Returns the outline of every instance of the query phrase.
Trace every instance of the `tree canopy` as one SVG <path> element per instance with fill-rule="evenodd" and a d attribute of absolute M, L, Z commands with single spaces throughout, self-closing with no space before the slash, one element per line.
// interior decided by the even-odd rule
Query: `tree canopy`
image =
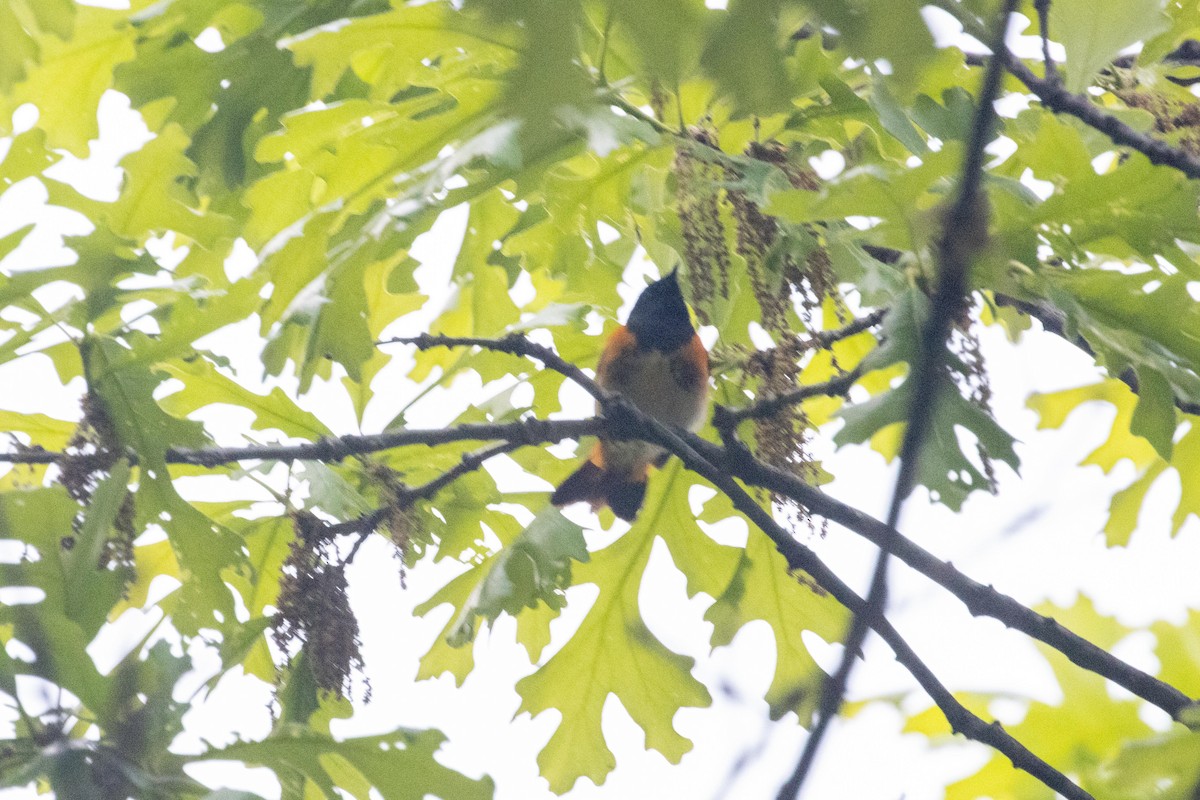
<path fill-rule="evenodd" d="M 1113 407 L 1111 431 L 1080 466 L 1135 469 L 1112 499 L 1097 547 L 1128 547 L 1151 489 L 1175 481 L 1172 535 L 1200 516 L 1200 103 L 1194 94 L 1200 5 L 1182 0 L 1034 0 L 732 0 L 713 9 L 696 0 L 158 0 L 113 9 L 63 0 L 0 2 L 0 209 L 36 199 L 38 214 L 0 219 L 0 460 L 0 693 L 9 730 L 0 750 L 0 786 L 49 788 L 62 798 L 253 798 L 201 783 L 185 771 L 197 762 L 236 761 L 273 770 L 284 798 L 492 798 L 494 780 L 456 771 L 434 758 L 446 737 L 433 728 L 343 739 L 330 728 L 364 698 L 362 644 L 346 571 L 366 543 L 386 539 L 402 576 L 449 561 L 459 568 L 417 611 L 454 610 L 421 662 L 418 679 L 472 674 L 477 632 L 507 615 L 533 667 L 515 686 L 522 713 L 560 716 L 537 765 L 553 793 L 604 780 L 618 764 L 600 722 L 614 696 L 656 751 L 676 764 L 693 745 L 674 725 L 677 712 L 713 703 L 694 658 L 678 653 L 646 624 L 641 591 L 652 548 L 665 545 L 688 597 L 704 599 L 708 649 L 725 647 L 749 623 L 769 625 L 775 648 L 768 712 L 812 731 L 784 797 L 800 789 L 829 720 L 875 702 L 903 710 L 907 731 L 942 745 L 966 737 L 990 748 L 980 769 L 947 788 L 947 798 L 1195 798 L 1200 778 L 1200 618 L 1195 611 L 1135 626 L 1091 602 L 1030 607 L 964 573 L 898 529 L 900 504 L 914 492 L 954 513 L 1023 468 L 1014 434 L 996 417 L 981 331 L 998 326 L 1016 348 L 1030 330 L 1045 330 L 1097 365 L 1094 382 L 1027 399 L 1042 429 L 1059 428 L 1088 403 Z M 643 274 L 676 269 L 711 355 L 713 413 L 697 436 L 667 427 L 595 385 L 589 372 Z M 888 618 L 887 567 L 896 560 L 969 608 L 1034 640 L 1063 692 L 1058 702 L 1022 696 L 1017 721 L 994 722 L 997 696 L 946 684 Z M 557 444 L 598 436 L 655 442 L 676 457 L 652 477 L 644 510 L 629 529 L 603 511 L 604 545 L 547 501 L 578 458 Z M 173 746 L 196 699 L 231 674 L 275 686 L 269 734 L 187 752 Z M 899 464 L 889 515 L 879 520 L 826 491 L 837 480 L 819 453 L 866 447 Z M 877 637 L 912 677 L 906 693 L 843 706 L 847 678 L 865 637 Z M 823 536 L 864 537 L 881 553 L 869 591 L 858 590 L 819 556 Z M 161 621 L 102 668 L 96 646 L 129 610 L 155 611 Z M 452 267 L 430 270 L 419 243 L 452 214 L 467 217 Z M 48 363 L 76 415 L 28 403 L 33 365 Z M 79 175 L 114 137 L 123 149 L 111 192 Z M 583 584 L 596 598 L 566 641 L 552 623 Z M 199 651 L 220 664 L 195 694 L 180 693 Z M 126 103 L 144 128 L 107 132 L 104 105 Z M 818 665 L 812 638 L 847 646 L 834 674 Z M 711 531 L 732 520 L 747 530 L 744 547 L 719 542 Z M 1153 661 L 1123 658 L 1120 643 L 1150 637 Z M 65 233 L 62 251 L 39 261 L 38 239 Z M 463 413 L 445 413 L 445 396 L 476 393 Z M 496 463 L 536 487 L 511 490 Z M 35 708 L 29 686 L 55 699 Z"/>

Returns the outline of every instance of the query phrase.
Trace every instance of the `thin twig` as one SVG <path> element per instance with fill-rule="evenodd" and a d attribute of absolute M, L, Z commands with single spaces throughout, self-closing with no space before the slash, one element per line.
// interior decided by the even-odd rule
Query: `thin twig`
<path fill-rule="evenodd" d="M 1065 315 L 1057 309 L 1041 304 L 1002 294 L 993 294 L 996 305 L 1012 307 L 1039 321 L 1043 329 L 1062 338 L 1092 357 L 1096 356 L 1095 350 L 1083 336 L 1070 334 Z M 1134 368 L 1127 368 L 1114 377 L 1124 383 L 1136 394 L 1140 394 L 1140 383 Z M 1193 415 L 1200 415 L 1200 403 L 1184 399 L 1177 395 L 1173 395 L 1174 405 L 1182 412 Z"/>
<path fill-rule="evenodd" d="M 601 86 L 608 86 L 606 74 L 606 64 L 609 46 L 609 38 L 615 15 L 615 3 L 610 3 L 608 7 L 604 26 L 602 34 L 602 40 L 600 56 L 598 60 L 597 75 L 597 80 Z"/>
<path fill-rule="evenodd" d="M 601 98 L 606 102 L 627 114 L 649 125 L 660 133 L 675 135 L 683 135 L 671 127 L 634 105 L 615 92 Z"/>
<path fill-rule="evenodd" d="M 330 526 L 328 532 L 334 535 L 358 534 L 358 538 L 342 562 L 343 566 L 350 564 L 365 541 L 392 512 L 409 508 L 416 502 L 433 498 L 440 491 L 461 477 L 482 467 L 484 463 L 492 457 L 514 451 L 525 445 L 511 442 L 503 442 L 477 452 L 465 454 L 457 465 L 418 487 L 402 489 L 389 504 L 349 521 Z"/>
<path fill-rule="evenodd" d="M 432 446 L 464 441 L 506 441 L 521 445 L 548 444 L 570 438 L 575 439 L 607 431 L 607 421 L 599 416 L 581 420 L 569 419 L 545 420 L 532 418 L 506 423 L 470 424 L 447 428 L 425 429 L 407 429 L 377 434 L 328 437 L 314 442 L 291 445 L 254 445 L 235 447 L 187 448 L 169 448 L 164 455 L 166 464 L 185 464 L 210 468 L 245 461 L 273 461 L 290 462 L 307 460 L 334 463 L 356 456 L 416 445 Z M 27 451 L 0 453 L 0 463 L 29 464 L 51 464 L 77 457 L 69 453 L 31 449 Z M 136 453 L 126 456 L 137 464 Z"/>
<path fill-rule="evenodd" d="M 996 112 L 993 104 L 1000 91 L 1004 65 L 1005 39 L 1017 0 L 1005 0 L 991 42 L 992 57 L 986 70 L 955 200 L 946 216 L 938 254 L 937 286 L 932 300 L 930 315 L 922 331 L 921 350 L 906 381 L 912 388 L 908 419 L 900 450 L 900 466 L 887 517 L 887 528 L 896 530 L 902 507 L 916 482 L 918 460 L 934 415 L 946 343 L 954 318 L 959 314 L 967 287 L 967 274 L 976 249 L 980 230 L 986 235 L 986 199 L 980 197 L 985 150 L 993 135 Z M 886 608 L 888 566 L 891 547 L 881 546 L 863 613 L 856 611 L 844 643 L 844 651 L 838 669 L 823 683 L 817 718 L 792 774 L 779 791 L 778 800 L 790 800 L 799 796 L 832 721 L 840 711 L 850 677 L 873 618 L 882 616 Z"/>
<path fill-rule="evenodd" d="M 570 379 L 599 401 L 609 396 L 577 366 L 565 360 L 552 350 L 531 341 L 523 335 L 514 333 L 499 339 L 472 337 L 454 337 L 439 335 L 423 334 L 413 337 L 398 337 L 380 341 L 375 344 L 404 344 L 414 346 L 421 350 L 443 347 L 478 347 L 482 349 L 536 359 L 552 370 Z"/>
<path fill-rule="evenodd" d="M 1039 20 L 1039 31 L 1041 40 L 1045 80 L 1052 83 L 1060 83 L 1060 78 L 1055 63 L 1050 52 L 1049 20 L 1051 0 L 1034 0 L 1034 4 Z"/>
<path fill-rule="evenodd" d="M 824 382 L 801 386 L 794 390 L 778 395 L 766 397 L 748 406 L 735 409 L 724 408 L 721 418 L 724 424 L 736 425 L 745 420 L 768 418 L 783 409 L 813 397 L 827 396 L 829 397 L 846 396 L 855 383 L 862 377 L 863 371 L 860 364 L 844 374 Z"/>
<path fill-rule="evenodd" d="M 806 340 L 801 343 L 802 347 L 809 348 L 814 346 L 824 349 L 828 349 L 835 343 L 870 329 L 880 324 L 888 312 L 888 308 L 880 308 L 860 318 L 855 319 L 839 328 L 811 333 Z"/>
<path fill-rule="evenodd" d="M 813 397 L 826 396 L 846 396 L 851 388 L 863 374 L 861 365 L 827 381 L 800 386 L 788 392 L 761 398 L 751 405 L 736 409 L 726 409 L 724 419 L 734 424 L 750 419 L 768 418 L 783 409 Z M 805 350 L 815 348 L 828 349 L 835 343 L 879 325 L 890 309 L 880 308 L 837 329 L 812 333 L 807 339 L 799 342 L 798 349 Z M 770 349 L 756 352 L 752 357 L 770 354 Z"/>

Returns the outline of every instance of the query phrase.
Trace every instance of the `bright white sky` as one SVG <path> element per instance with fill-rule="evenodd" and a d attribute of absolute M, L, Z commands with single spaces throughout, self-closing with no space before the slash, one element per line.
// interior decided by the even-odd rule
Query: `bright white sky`
<path fill-rule="evenodd" d="M 1179 493 L 1174 477 L 1158 481 L 1144 505 L 1142 523 L 1129 550 L 1105 550 L 1101 534 L 1110 494 L 1130 481 L 1133 467 L 1126 461 L 1110 476 L 1074 466 L 1107 435 L 1114 413 L 1112 406 L 1092 404 L 1076 412 L 1062 431 L 1035 432 L 1036 418 L 1023 406 L 1027 394 L 1092 383 L 1099 373 L 1089 360 L 1054 336 L 1032 332 L 1014 349 L 996 329 L 981 333 L 1000 423 L 1021 439 L 1022 477 L 1001 466 L 998 497 L 974 496 L 960 516 L 928 504 L 920 491 L 905 512 L 901 531 L 971 575 L 1030 604 L 1046 599 L 1069 605 L 1081 589 L 1127 624 L 1141 624 L 1161 616 L 1182 623 L 1186 608 L 1200 606 L 1200 588 L 1190 566 L 1200 562 L 1200 539 L 1194 519 L 1172 540 L 1168 520 Z M 367 673 L 375 698 L 333 729 L 338 736 L 380 733 L 400 725 L 441 728 L 449 737 L 442 761 L 469 774 L 494 776 L 499 800 L 536 800 L 553 797 L 537 773 L 536 755 L 559 721 L 555 712 L 512 719 L 520 701 L 512 685 L 532 668 L 507 618 L 477 638 L 477 668 L 461 690 L 447 677 L 416 684 L 417 661 L 447 622 L 449 607 L 418 620 L 410 611 L 455 573 L 455 566 L 422 564 L 408 575 L 408 591 L 401 591 L 389 544 L 373 539 L 355 562 L 350 577 L 352 602 L 361 622 Z M 770 633 L 763 622 L 747 626 L 730 647 L 707 653 L 706 596 L 686 602 L 682 579 L 659 544 L 642 585 L 641 602 L 649 628 L 671 648 L 697 659 L 696 674 L 714 696 L 713 708 L 679 712 L 675 726 L 696 744 L 678 767 L 643 749 L 643 736 L 622 707 L 611 699 L 605 710 L 605 731 L 619 766 L 601 788 L 581 780 L 569 798 L 768 798 L 791 769 L 803 739 L 793 717 L 770 724 L 762 699 L 775 665 Z M 917 650 L 952 689 L 1001 690 L 1053 702 L 1060 696 L 1049 670 L 1026 639 L 993 621 L 972 619 L 961 605 L 927 580 L 894 566 L 891 617 Z M 836 725 L 805 796 L 878 800 L 942 798 L 944 783 L 974 771 L 988 755 L 979 747 L 932 752 L 918 736 L 901 736 L 902 714 L 882 705 Z M 74 213 L 46 207 L 41 185 L 31 178 L 0 196 L 0 236 L 35 220 L 38 228 L 0 265 L 6 272 L 73 260 L 61 236 L 86 232 L 91 225 Z M 268 733 L 270 689 L 255 680 L 232 676 L 191 712 L 176 748 L 189 751 Z M 115 163 L 149 135 L 122 95 L 108 94 L 101 105 L 101 136 L 83 162 L 69 156 L 51 173 L 99 199 L 114 199 L 121 175 Z M 24 389 L 0 394 L 0 407 L 75 419 L 80 386 L 60 387 L 47 359 L 36 355 L 0 366 L 0 385 Z M 834 495 L 873 514 L 883 515 L 895 472 L 865 447 L 829 453 L 830 430 L 817 445 L 831 473 L 843 476 L 828 488 Z M 416 246 L 419 283 L 436 298 L 404 328 L 418 331 L 445 300 L 445 281 L 466 221 L 461 208 L 445 216 Z M 855 699 L 906 691 L 905 710 L 919 710 L 929 703 L 874 639 L 851 687 Z M 832 525 L 826 539 L 806 542 L 842 575 L 863 587 L 875 552 L 853 534 Z M 413 411 L 413 425 L 436 425 L 493 391 L 463 378 Z M 244 344 L 257 328 L 248 322 L 213 335 L 204 345 L 231 358 L 240 380 L 255 386 L 261 371 L 255 351 Z M 193 772 L 215 788 L 241 788 L 277 797 L 269 772 L 213 763 Z M 158 618 L 130 611 L 90 650 L 103 667 L 110 664 Z M 395 386 L 371 407 L 365 430 L 378 430 L 416 390 L 396 367 L 378 378 L 374 387 Z M 356 431 L 347 403 L 320 383 L 302 402 L 338 431 Z M 567 611 L 553 625 L 555 640 L 544 660 L 565 641 L 595 597 L 592 586 L 571 588 Z M 491 468 L 504 487 L 550 488 L 497 459 Z M 1139 666 L 1154 668 L 1148 638 L 1132 637 L 1119 653 Z M 185 697 L 217 668 L 214 655 L 198 650 L 196 674 L 178 692 Z M 625 314 L 650 267 L 635 264 L 627 274 Z M 589 542 L 598 547 L 613 536 L 596 530 L 596 519 L 576 508 L 569 513 L 589 529 Z M 236 430 L 236 419 L 211 410 L 202 415 L 220 431 Z M 591 405 L 580 391 L 567 390 L 568 409 L 585 416 Z M 745 541 L 745 530 L 734 524 L 713 534 L 730 544 Z M 992 709 L 1006 722 L 1020 719 L 1021 705 L 1007 702 Z M 50 305 L 60 304 L 71 289 L 59 284 L 38 297 Z M 835 664 L 841 649 L 817 642 L 817 653 L 827 667 Z M 245 247 L 229 267 L 240 273 L 254 264 Z M 28 680 L 22 687 L 34 707 L 43 688 Z M 28 790 L 0 792 L 4 800 L 35 796 Z M 32 125 L 32 108 L 18 111 L 18 123 Z"/>

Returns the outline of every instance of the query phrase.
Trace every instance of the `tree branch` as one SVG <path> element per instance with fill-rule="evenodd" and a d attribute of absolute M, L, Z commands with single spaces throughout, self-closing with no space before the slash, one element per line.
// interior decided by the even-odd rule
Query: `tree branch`
<path fill-rule="evenodd" d="M 1194 179 L 1200 178 L 1200 161 L 1185 151 L 1133 129 L 1115 117 L 1104 112 L 1086 97 L 1072 93 L 1056 81 L 1040 78 L 1018 58 L 1007 52 L 1003 55 L 1005 68 L 1021 81 L 1047 107 L 1056 112 L 1069 114 L 1107 135 L 1114 143 L 1132 148 L 1146 156 L 1152 163 L 1172 167 Z M 963 10 L 956 0 L 931 0 L 931 4 L 946 11 L 962 24 L 966 33 L 981 39 L 986 34 L 978 20 Z"/>
<path fill-rule="evenodd" d="M 861 364 L 851 370 L 837 377 L 824 382 L 801 386 L 791 391 L 778 395 L 766 397 L 748 406 L 735 409 L 722 407 L 722 424 L 735 426 L 748 419 L 760 419 L 769 417 L 783 409 L 813 397 L 824 396 L 846 396 L 852 387 L 863 375 Z"/>
<path fill-rule="evenodd" d="M 999 15 L 991 41 L 992 58 L 986 69 L 954 203 L 946 214 L 939 246 L 937 284 L 932 298 L 930 315 L 921 332 L 920 352 L 905 383 L 912 387 L 907 423 L 899 454 L 900 466 L 887 516 L 887 538 L 881 543 L 864 610 L 856 611 L 844 643 L 844 651 L 839 666 L 823 684 L 817 718 L 792 775 L 778 793 L 779 800 L 798 798 L 833 718 L 838 714 L 859 652 L 872 625 L 870 618 L 883 615 L 887 602 L 887 573 L 892 539 L 899 535 L 896 530 L 903 504 L 916 483 L 917 463 L 935 413 L 940 371 L 945 361 L 946 341 L 955 318 L 961 311 L 970 265 L 981 242 L 986 239 L 988 218 L 986 198 L 981 196 L 985 149 L 992 139 L 996 115 L 994 104 L 1000 90 L 1006 49 L 1005 38 L 1018 0 L 1006 0 Z"/>
<path fill-rule="evenodd" d="M 1200 179 L 1200 161 L 1185 151 L 1154 137 L 1142 133 L 1130 127 L 1115 117 L 1102 111 L 1086 97 L 1071 93 L 1060 84 L 1039 78 L 1027 67 L 1015 57 L 1010 56 L 1006 67 L 1039 98 L 1044 105 L 1057 112 L 1071 115 L 1105 134 L 1116 144 L 1127 146 L 1141 153 L 1154 164 L 1168 166 L 1176 169 L 1193 179 Z"/>
<path fill-rule="evenodd" d="M 334 463 L 353 457 L 413 445 L 433 446 L 462 441 L 505 441 L 518 445 L 546 444 L 595 434 L 607 430 L 606 421 L 599 417 L 578 420 L 546 420 L 531 418 L 509 423 L 471 424 L 448 428 L 430 429 L 410 429 L 366 435 L 348 435 L 324 438 L 315 442 L 290 445 L 253 445 L 234 447 L 188 448 L 167 448 L 164 461 L 169 464 L 185 464 L 210 468 L 244 461 L 269 460 L 288 462 L 306 460 Z M 27 451 L 0 453 L 0 463 L 27 464 L 51 464 L 77 457 L 70 453 L 31 449 Z M 131 461 L 137 462 L 136 454 L 130 454 Z"/>
<path fill-rule="evenodd" d="M 1051 618 L 1040 615 L 992 587 L 980 584 L 903 536 L 894 532 L 883 522 L 829 496 L 791 473 L 762 463 L 732 436 L 724 448 L 692 434 L 680 434 L 685 442 L 705 460 L 747 484 L 785 496 L 879 546 L 888 545 L 893 555 L 957 597 L 975 616 L 989 616 L 1057 650 L 1078 666 L 1103 676 L 1177 718 L 1181 710 L 1193 704 L 1193 700 L 1170 685 L 1131 666 L 1069 630 Z M 258 445 L 234 448 L 168 449 L 167 462 L 215 466 L 241 461 L 290 460 L 340 461 L 347 457 L 414 445 L 430 446 L 461 441 L 501 441 L 514 446 L 543 444 L 602 433 L 613 438 L 641 438 L 603 416 L 579 420 L 526 420 L 501 424 L 465 425 L 454 428 L 401 431 L 361 436 L 349 435 L 336 439 L 298 445 Z M 78 457 L 102 457 L 104 453 L 85 456 L 31 449 L 26 452 L 0 454 L 0 463 L 47 464 Z M 568 372 L 578 373 L 582 388 L 604 394 L 586 375 L 553 353 L 549 363 L 569 366 Z M 513 351 L 513 341 L 478 339 L 470 344 L 486 349 Z M 717 429 L 731 431 L 734 427 L 720 418 L 730 410 L 717 406 L 714 422 Z M 531 350 L 545 350 L 533 344 Z"/>
<path fill-rule="evenodd" d="M 725 471 L 702 455 L 692 446 L 698 437 L 682 435 L 642 413 L 622 399 L 617 399 L 621 414 L 628 414 L 632 423 L 643 429 L 645 438 L 669 450 L 683 461 L 684 465 L 707 479 L 728 496 L 735 508 L 740 511 L 771 539 L 792 570 L 803 570 L 886 642 L 897 658 L 945 715 L 954 732 L 987 745 L 1008 757 L 1016 768 L 1026 771 L 1047 786 L 1070 800 L 1092 800 L 1091 796 L 1059 771 L 1037 756 L 1007 732 L 999 722 L 987 723 L 960 703 L 883 615 L 881 608 L 863 600 L 808 548 L 793 537 Z M 780 795 L 787 791 L 786 784 Z"/>
<path fill-rule="evenodd" d="M 887 308 L 880 308 L 861 317 L 853 320 L 842 327 L 831 330 L 812 332 L 802 344 L 805 348 L 814 346 L 824 349 L 828 349 L 835 343 L 865 331 L 880 324 L 888 312 Z"/>
<path fill-rule="evenodd" d="M 343 565 L 350 564 L 365 541 L 393 511 L 407 509 L 420 500 L 431 499 L 440 491 L 461 477 L 482 467 L 487 460 L 495 456 L 514 451 L 525 445 L 512 442 L 503 442 L 480 451 L 463 455 L 459 463 L 421 486 L 401 489 L 389 504 L 349 521 L 330 526 L 329 532 L 335 535 L 358 533 L 359 537 L 343 560 Z"/>
<path fill-rule="evenodd" d="M 413 337 L 398 337 L 377 342 L 377 344 L 406 344 L 425 350 L 440 347 L 475 347 L 491 351 L 507 353 L 521 357 L 536 359 L 552 370 L 570 379 L 590 394 L 598 403 L 611 398 L 579 367 L 565 360 L 551 349 L 538 345 L 519 333 L 512 333 L 500 339 L 472 337 L 454 337 L 439 335 L 423 334 Z"/>
<path fill-rule="evenodd" d="M 1044 67 L 1044 77 L 1049 82 L 1057 84 L 1060 80 L 1055 64 L 1050 52 L 1049 19 L 1051 0 L 1034 0 L 1034 4 L 1038 17 Z"/>
<path fill-rule="evenodd" d="M 833 498 L 789 472 L 766 464 L 759 460 L 740 442 L 729 440 L 723 449 L 707 442 L 697 447 L 705 457 L 714 460 L 731 475 L 746 483 L 789 498 L 803 505 L 812 513 L 823 517 L 859 535 L 878 546 L 888 547 L 891 554 L 959 599 L 973 615 L 990 617 L 1051 647 L 1082 668 L 1102 676 L 1177 718 L 1182 710 L 1193 705 L 1194 700 L 1167 683 L 1126 663 L 1047 616 L 1041 615 L 991 586 L 981 584 L 889 527 L 886 523 Z M 725 427 L 718 423 L 718 431 Z"/>
<path fill-rule="evenodd" d="M 728 494 L 737 507 L 770 537 L 793 569 L 804 569 L 852 611 L 861 612 L 869 607 L 806 547 L 794 539 L 734 481 L 733 477 L 799 501 L 810 509 L 891 550 L 899 558 L 958 596 L 974 614 L 991 616 L 1063 652 L 1072 662 L 1110 679 L 1175 716 L 1193 702 L 1176 689 L 1128 665 L 1046 617 L 1037 614 L 1016 601 L 974 581 L 873 518 L 824 494 L 791 474 L 759 462 L 740 442 L 722 447 L 685 432 L 670 430 L 617 396 L 608 395 L 583 372 L 544 347 L 513 337 L 497 340 L 418 336 L 410 343 L 430 347 L 456 343 L 533 357 L 577 382 L 600 401 L 604 415 L 584 420 L 526 420 L 502 424 L 463 425 L 456 428 L 400 431 L 368 436 L 350 436 L 303 445 L 266 445 L 198 450 L 168 449 L 168 462 L 216 466 L 241 460 L 340 460 L 348 456 L 411 445 L 431 446 L 458 441 L 501 440 L 501 444 L 464 458 L 462 463 L 414 491 L 423 499 L 482 463 L 484 459 L 517 447 L 599 434 L 618 439 L 641 439 L 661 445 Z M 955 731 L 994 747 L 1065 796 L 1082 800 L 1089 796 L 1027 750 L 995 723 L 987 724 L 960 705 L 879 613 L 868 620 L 946 715 Z M 0 456 L 0 460 L 51 463 L 73 455 L 44 452 Z M 348 532 L 362 531 L 366 518 L 345 523 Z"/>
<path fill-rule="evenodd" d="M 1002 294 L 993 294 L 994 299 L 997 305 L 1015 308 L 1025 314 L 1039 321 L 1045 330 L 1059 336 L 1090 356 L 1095 357 L 1096 352 L 1083 336 L 1070 336 L 1067 330 L 1067 321 L 1063 313 L 1054 308 Z M 1126 384 L 1135 394 L 1140 393 L 1140 386 L 1135 369 L 1128 368 L 1118 375 L 1112 376 Z M 1200 415 L 1200 403 L 1173 396 L 1174 405 L 1182 412 L 1193 415 Z"/>

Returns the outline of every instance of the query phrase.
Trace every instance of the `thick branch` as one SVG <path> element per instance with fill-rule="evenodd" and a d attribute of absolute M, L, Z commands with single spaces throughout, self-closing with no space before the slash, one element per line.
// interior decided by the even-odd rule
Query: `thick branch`
<path fill-rule="evenodd" d="M 992 587 L 979 583 L 887 526 L 884 522 L 835 499 L 790 473 L 763 463 L 744 447 L 729 444 L 723 449 L 707 442 L 699 448 L 706 458 L 715 459 L 728 472 L 746 483 L 795 500 L 812 512 L 844 527 L 880 547 L 888 547 L 891 554 L 948 591 L 962 602 L 973 615 L 991 617 L 1057 650 L 1078 666 L 1110 680 L 1175 717 L 1185 708 L 1193 705 L 1193 700 L 1172 686 L 1126 663 L 1047 616 L 1041 615 Z"/>
<path fill-rule="evenodd" d="M 1060 84 L 1037 77 L 1027 66 L 1015 57 L 1008 56 L 1007 69 L 1030 89 L 1046 106 L 1054 111 L 1071 115 L 1105 134 L 1116 144 L 1127 146 L 1145 155 L 1152 163 L 1172 167 L 1195 179 L 1200 178 L 1200 161 L 1185 151 L 1130 127 L 1115 117 L 1102 111 L 1088 97 L 1071 93 Z"/>
<path fill-rule="evenodd" d="M 747 516 L 776 546 L 792 570 L 803 570 L 886 642 L 901 663 L 944 713 L 953 730 L 999 751 L 1011 760 L 1014 766 L 1027 772 L 1055 791 L 1071 800 L 1092 800 L 1091 796 L 1007 733 L 999 722 L 988 723 L 964 707 L 942 683 L 884 616 L 881 608 L 862 599 L 815 555 L 813 551 L 795 539 L 718 464 L 702 455 L 698 447 L 711 451 L 714 446 L 694 436 L 670 429 L 637 409 L 621 397 L 605 400 L 605 412 L 619 429 L 628 425 L 643 438 L 667 449 L 682 460 L 684 465 L 707 479 L 730 498 L 735 508 Z"/>

